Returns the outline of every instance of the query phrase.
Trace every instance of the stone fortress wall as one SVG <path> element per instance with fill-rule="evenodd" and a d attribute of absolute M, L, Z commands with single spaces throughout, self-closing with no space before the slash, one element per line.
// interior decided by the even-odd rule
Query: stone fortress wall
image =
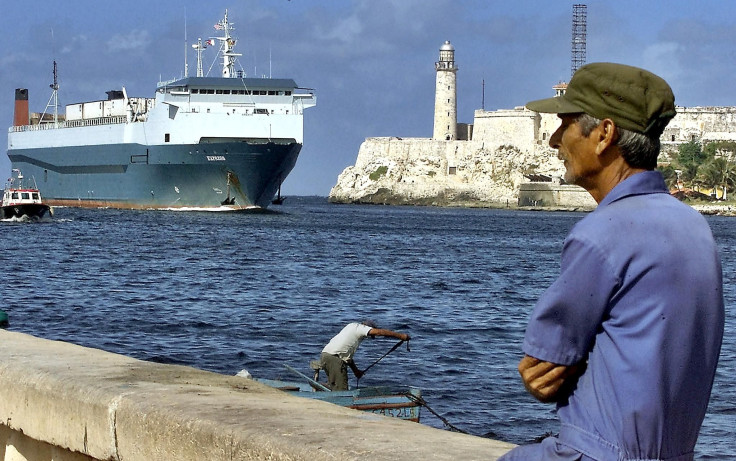
<path fill-rule="evenodd" d="M 559 185 L 559 179 L 564 173 L 564 168 L 555 151 L 548 146 L 549 138 L 560 123 L 555 114 L 539 114 L 520 107 L 512 109 L 492 111 L 476 110 L 470 140 L 443 141 L 426 138 L 367 138 L 361 145 L 355 165 L 344 169 L 330 193 L 330 200 L 339 203 L 376 203 L 471 206 L 550 206 L 592 208 L 596 204 L 577 186 Z M 680 144 L 696 139 L 704 142 L 729 140 L 736 141 L 736 107 L 678 107 L 676 115 L 661 137 L 663 149 L 659 160 L 667 162 Z M 553 179 L 546 187 L 555 199 L 545 199 L 538 193 L 545 188 L 527 178 L 534 175 Z"/>
<path fill-rule="evenodd" d="M 557 152 L 548 145 L 549 139 L 559 125 L 559 118 L 554 114 L 540 114 L 521 107 L 493 111 L 475 110 L 473 125 L 460 124 L 457 139 L 436 138 L 368 138 L 361 144 L 355 164 L 341 173 L 329 196 L 330 202 L 341 203 L 413 204 L 419 205 L 500 207 L 535 206 L 592 209 L 596 204 L 584 190 L 576 186 L 561 184 L 560 179 L 564 173 L 563 163 L 557 158 Z M 703 142 L 718 141 L 736 141 L 736 107 L 677 107 L 677 114 L 662 135 L 662 151 L 660 161 L 667 162 L 680 144 L 696 139 Z M 446 101 L 449 97 L 445 86 L 436 90 L 443 95 L 438 100 Z"/>

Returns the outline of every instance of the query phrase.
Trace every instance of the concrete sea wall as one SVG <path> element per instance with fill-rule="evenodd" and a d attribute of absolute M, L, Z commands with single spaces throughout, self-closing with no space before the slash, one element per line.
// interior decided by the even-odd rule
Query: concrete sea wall
<path fill-rule="evenodd" d="M 295 397 L 244 378 L 216 374 L 182 366 L 157 364 L 67 343 L 40 339 L 25 334 L 0 330 L 0 461 L 182 460 L 228 460 L 393 460 L 398 459 L 447 460 L 494 460 L 510 449 L 511 444 L 432 428 L 419 424 L 348 409 L 320 401 Z"/>
<path fill-rule="evenodd" d="M 597 204 L 590 194 L 582 188 L 577 186 L 562 184 L 557 181 L 547 183 L 532 182 L 521 184 L 519 189 L 518 204 L 519 207 L 533 207 L 548 208 L 552 207 L 582 210 L 591 210 L 595 208 Z"/>

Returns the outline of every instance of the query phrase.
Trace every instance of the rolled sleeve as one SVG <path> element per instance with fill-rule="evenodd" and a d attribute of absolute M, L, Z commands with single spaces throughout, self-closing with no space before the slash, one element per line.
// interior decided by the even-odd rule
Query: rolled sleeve
<path fill-rule="evenodd" d="M 533 310 L 524 339 L 523 350 L 526 354 L 541 360 L 568 366 L 579 362 L 584 359 L 590 350 L 596 334 L 607 312 L 610 298 L 619 282 L 603 252 L 592 243 L 580 238 L 569 238 L 565 243 L 562 253 L 560 275 L 541 297 Z"/>

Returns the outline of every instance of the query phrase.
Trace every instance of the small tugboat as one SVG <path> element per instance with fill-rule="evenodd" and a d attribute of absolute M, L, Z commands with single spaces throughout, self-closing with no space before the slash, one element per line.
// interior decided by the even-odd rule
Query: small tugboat
<path fill-rule="evenodd" d="M 40 219 L 44 217 L 47 212 L 52 215 L 50 207 L 43 202 L 39 191 L 34 182 L 34 188 L 24 187 L 23 182 L 23 176 L 19 169 L 13 169 L 11 177 L 5 187 L 0 204 L 0 219 L 21 218 L 25 216 L 32 219 Z"/>

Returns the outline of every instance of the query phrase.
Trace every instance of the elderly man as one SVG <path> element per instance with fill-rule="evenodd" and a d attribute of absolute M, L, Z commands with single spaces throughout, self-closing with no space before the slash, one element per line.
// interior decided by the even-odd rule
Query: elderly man
<path fill-rule="evenodd" d="M 721 264 L 709 225 L 700 214 L 671 196 L 656 166 L 662 131 L 675 114 L 674 95 L 665 80 L 643 69 L 613 63 L 591 63 L 577 70 L 563 96 L 527 103 L 529 110 L 558 114 L 562 124 L 548 141 L 566 165 L 565 181 L 585 188 L 599 204 L 596 209 L 574 226 L 563 245 L 560 276 L 539 299 L 531 315 L 523 344 L 524 355 L 518 367 L 526 389 L 541 402 L 556 402 L 561 428 L 558 436 L 544 439 L 541 443 L 518 447 L 500 459 L 507 460 L 692 460 L 699 430 L 705 415 L 718 360 L 724 325 Z"/>
<path fill-rule="evenodd" d="M 320 359 L 320 367 L 326 371 L 330 390 L 348 390 L 348 379 L 347 368 L 350 367 L 358 380 L 363 374 L 355 364 L 353 357 L 358 347 L 365 338 L 378 336 L 393 337 L 403 341 L 411 340 L 408 334 L 378 328 L 372 321 L 364 321 L 360 323 L 354 322 L 347 325 L 323 348 Z"/>

